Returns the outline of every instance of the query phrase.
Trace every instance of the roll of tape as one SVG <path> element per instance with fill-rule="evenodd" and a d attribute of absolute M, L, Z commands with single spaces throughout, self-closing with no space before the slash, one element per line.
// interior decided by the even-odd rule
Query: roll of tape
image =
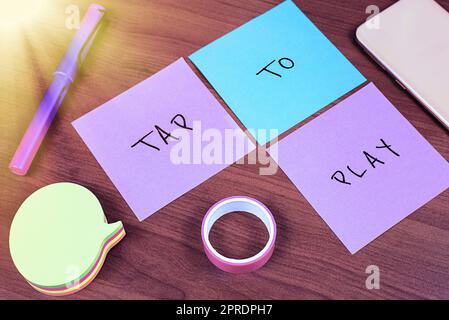
<path fill-rule="evenodd" d="M 206 214 L 203 220 L 201 229 L 203 245 L 206 254 L 209 260 L 217 267 L 224 271 L 232 273 L 245 273 L 254 271 L 262 267 L 270 258 L 274 250 L 276 235 L 276 224 L 273 216 L 269 209 L 263 204 L 257 200 L 243 196 L 237 196 L 223 199 L 211 207 Z M 209 238 L 209 234 L 215 222 L 223 216 L 229 213 L 237 211 L 247 212 L 254 215 L 260 219 L 264 224 L 268 231 L 269 235 L 268 241 L 262 250 L 254 256 L 243 259 L 235 259 L 226 257 L 217 252 L 210 242 Z"/>

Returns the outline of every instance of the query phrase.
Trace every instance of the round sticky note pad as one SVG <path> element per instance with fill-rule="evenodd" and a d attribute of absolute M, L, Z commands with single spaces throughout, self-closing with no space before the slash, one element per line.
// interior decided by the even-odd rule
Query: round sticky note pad
<path fill-rule="evenodd" d="M 76 292 L 88 285 L 97 275 L 103 264 L 108 251 L 124 237 L 125 233 L 122 223 L 118 222 L 107 224 L 102 208 L 96 196 L 84 187 L 71 183 L 57 183 L 40 189 L 27 198 L 18 211 L 12 223 L 10 234 L 10 250 L 13 261 L 19 271 L 32 287 L 41 292 L 51 295 L 64 295 Z"/>

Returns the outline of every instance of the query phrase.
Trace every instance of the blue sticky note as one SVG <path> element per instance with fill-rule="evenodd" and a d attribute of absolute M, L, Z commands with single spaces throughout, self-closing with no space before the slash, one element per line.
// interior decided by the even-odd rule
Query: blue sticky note
<path fill-rule="evenodd" d="M 208 80 L 248 130 L 278 130 L 279 135 L 366 81 L 364 77 L 318 29 L 292 1 L 285 1 L 264 14 L 256 18 L 199 50 L 190 56 L 191 60 Z M 274 138 L 260 134 L 255 137 L 261 145 Z"/>

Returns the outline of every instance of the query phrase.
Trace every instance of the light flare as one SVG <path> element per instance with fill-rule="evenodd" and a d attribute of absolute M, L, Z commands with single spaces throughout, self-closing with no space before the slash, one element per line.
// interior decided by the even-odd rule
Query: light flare
<path fill-rule="evenodd" d="M 0 0 L 0 28 L 15 28 L 24 26 L 24 24 L 32 23 L 33 20 L 41 15 L 46 6 L 47 0 Z"/>

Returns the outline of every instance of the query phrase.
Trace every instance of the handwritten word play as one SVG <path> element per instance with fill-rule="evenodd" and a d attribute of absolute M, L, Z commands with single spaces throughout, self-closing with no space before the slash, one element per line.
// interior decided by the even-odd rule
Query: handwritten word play
<path fill-rule="evenodd" d="M 150 132 L 146 134 L 130 147 L 133 148 L 141 144 L 145 146 L 152 148 L 160 152 L 160 148 L 156 144 L 152 144 L 147 140 L 150 140 L 149 137 L 155 130 L 151 130 Z M 175 115 L 170 122 L 170 123 L 180 128 L 188 130 L 193 130 L 193 128 L 187 126 L 186 120 L 184 116 L 180 114 Z M 160 138 L 167 146 L 170 138 L 177 140 L 180 138 L 174 136 L 169 132 L 163 129 L 160 126 L 156 125 L 154 127 L 159 135 Z"/>
<path fill-rule="evenodd" d="M 285 58 L 282 58 L 277 61 L 281 68 L 282 67 L 284 69 L 292 69 L 295 65 L 294 61 L 292 59 L 284 57 Z M 282 75 L 269 69 L 269 67 L 277 60 L 273 60 L 259 71 L 256 75 L 258 76 L 259 75 L 263 72 L 267 72 L 275 76 L 282 78 Z M 274 69 L 274 65 L 273 67 L 270 69 Z"/>
<path fill-rule="evenodd" d="M 378 158 L 363 150 L 363 154 L 366 158 L 370 166 L 374 169 L 376 169 L 376 165 L 383 165 L 386 163 L 380 157 Z M 351 185 L 351 183 L 347 179 L 344 172 L 341 170 L 337 170 L 331 177 L 331 179 L 342 184 Z M 393 155 L 400 158 L 400 154 L 395 151 L 392 146 L 387 144 L 383 139 L 379 139 L 382 145 L 376 147 L 377 149 L 381 149 L 386 150 L 393 154 Z M 364 177 L 368 170 L 368 169 L 361 171 L 356 171 L 353 167 L 352 169 L 348 164 L 347 169 L 351 175 L 361 179 Z M 384 156 L 384 154 L 381 155 Z"/>

